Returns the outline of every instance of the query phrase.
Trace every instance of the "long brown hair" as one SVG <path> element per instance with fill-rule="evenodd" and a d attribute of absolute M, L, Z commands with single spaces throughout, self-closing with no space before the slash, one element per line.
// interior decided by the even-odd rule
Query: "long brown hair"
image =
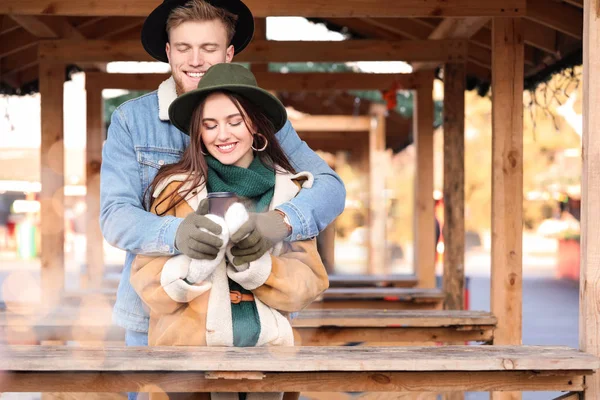
<path fill-rule="evenodd" d="M 162 166 L 148 188 L 148 194 L 152 194 L 160 182 L 175 174 L 187 174 L 185 181 L 180 184 L 179 188 L 188 183 L 190 184 L 177 201 L 172 195 L 170 201 L 165 210 L 159 213 L 158 209 L 162 201 L 153 208 L 158 215 L 163 215 L 187 198 L 190 193 L 205 183 L 208 176 L 208 167 L 202 152 L 206 153 L 201 137 L 202 122 L 205 100 L 197 106 L 192 115 L 190 126 L 190 144 L 184 152 L 179 162 Z M 276 132 L 272 122 L 260 108 L 242 96 L 232 92 L 222 91 L 234 104 L 240 113 L 248 130 L 252 133 L 252 126 L 267 139 L 268 143 L 264 151 L 254 153 L 264 165 L 276 173 L 296 173 L 276 138 Z M 262 140 L 258 147 L 263 146 Z"/>

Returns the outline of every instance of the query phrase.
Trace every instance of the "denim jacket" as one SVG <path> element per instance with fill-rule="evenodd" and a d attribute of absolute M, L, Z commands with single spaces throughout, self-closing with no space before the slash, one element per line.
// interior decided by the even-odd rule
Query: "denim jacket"
<path fill-rule="evenodd" d="M 175 234 L 182 219 L 168 216 L 160 217 L 144 210 L 147 188 L 162 165 L 178 162 L 190 138 L 173 126 L 168 120 L 168 107 L 176 97 L 174 79 L 170 78 L 159 86 L 158 90 L 122 104 L 113 112 L 107 138 L 104 145 L 101 172 L 101 206 L 100 223 L 103 234 L 108 243 L 127 252 L 125 263 L 113 312 L 113 322 L 129 331 L 148 332 L 148 314 L 141 300 L 129 282 L 131 264 L 136 254 L 159 255 L 171 255 L 179 253 L 174 246 Z M 289 122 L 276 135 L 295 170 L 311 172 L 315 178 L 313 187 L 301 191 L 293 200 L 278 207 L 288 216 L 293 229 L 289 240 L 304 240 L 315 236 L 337 217 L 343 211 L 346 192 L 341 179 L 329 168 L 325 162 L 302 141 Z"/>

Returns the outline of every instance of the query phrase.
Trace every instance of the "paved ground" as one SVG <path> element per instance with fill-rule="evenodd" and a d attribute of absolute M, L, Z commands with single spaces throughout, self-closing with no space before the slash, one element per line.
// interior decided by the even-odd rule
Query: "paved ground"
<path fill-rule="evenodd" d="M 523 344 L 578 346 L 578 288 L 576 283 L 554 279 L 554 258 L 552 253 L 538 253 L 524 255 L 523 322 Z M 39 279 L 39 260 L 25 261 L 19 260 L 8 254 L 0 254 L 0 299 L 28 299 L 35 300 L 39 295 L 38 285 Z M 489 310 L 489 290 L 490 286 L 489 271 L 489 251 L 470 251 L 466 258 L 466 270 L 470 280 L 471 309 Z M 78 276 L 82 258 L 83 243 L 79 242 L 75 246 L 67 261 L 66 284 L 68 288 L 76 288 L 79 283 Z M 552 399 L 561 393 L 524 393 L 523 400 L 543 400 Z M 116 263 L 122 260 L 122 252 L 107 247 L 107 263 Z M 1 399 L 36 399 L 41 398 L 36 394 L 2 394 Z M 487 393 L 468 393 L 466 400 L 481 400 L 489 398 Z M 408 263 L 398 262 L 395 266 L 394 271 L 407 271 L 410 267 Z M 340 269 L 345 268 L 347 272 L 358 270 L 362 265 L 340 264 Z"/>

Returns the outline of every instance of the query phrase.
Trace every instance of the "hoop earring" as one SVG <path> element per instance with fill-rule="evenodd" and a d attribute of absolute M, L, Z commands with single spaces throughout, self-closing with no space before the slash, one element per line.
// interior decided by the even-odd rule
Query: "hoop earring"
<path fill-rule="evenodd" d="M 265 150 L 268 145 L 268 140 L 264 135 L 260 133 L 255 133 L 257 134 L 253 135 L 253 143 L 251 147 L 253 151 L 261 152 Z M 256 137 L 257 136 L 261 136 L 264 141 L 264 145 L 259 149 L 254 146 L 254 140 Z"/>

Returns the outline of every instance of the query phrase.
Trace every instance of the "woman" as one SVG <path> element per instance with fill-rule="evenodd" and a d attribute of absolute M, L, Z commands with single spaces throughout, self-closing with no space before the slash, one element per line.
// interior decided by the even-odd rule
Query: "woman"
<path fill-rule="evenodd" d="M 268 232 L 253 232 L 251 239 L 240 229 L 250 218 L 266 218 L 273 215 L 276 206 L 294 197 L 301 187 L 310 188 L 313 177 L 308 173 L 296 174 L 274 136 L 287 120 L 285 108 L 274 96 L 258 87 L 252 73 L 242 66 L 222 63 L 212 66 L 205 74 L 196 89 L 177 98 L 169 108 L 171 123 L 190 135 L 191 141 L 180 162 L 162 167 L 149 189 L 152 199 L 151 212 L 183 218 L 196 212 L 195 227 L 213 236 L 218 251 L 214 254 L 209 247 L 196 246 L 199 257 L 193 260 L 184 255 L 168 257 L 137 256 L 131 271 L 131 283 L 150 310 L 149 345 L 238 346 L 293 345 L 293 336 L 288 314 L 303 309 L 328 287 L 327 273 L 317 251 L 315 241 L 279 242 L 256 261 L 246 262 L 243 254 L 232 255 L 231 248 L 245 240 L 257 243 L 268 243 Z M 231 205 L 223 217 L 208 213 L 207 193 L 224 191 L 235 192 L 242 201 Z M 247 400 L 280 398 L 282 394 L 249 394 Z M 231 394 L 212 394 L 212 398 L 230 398 Z"/>

